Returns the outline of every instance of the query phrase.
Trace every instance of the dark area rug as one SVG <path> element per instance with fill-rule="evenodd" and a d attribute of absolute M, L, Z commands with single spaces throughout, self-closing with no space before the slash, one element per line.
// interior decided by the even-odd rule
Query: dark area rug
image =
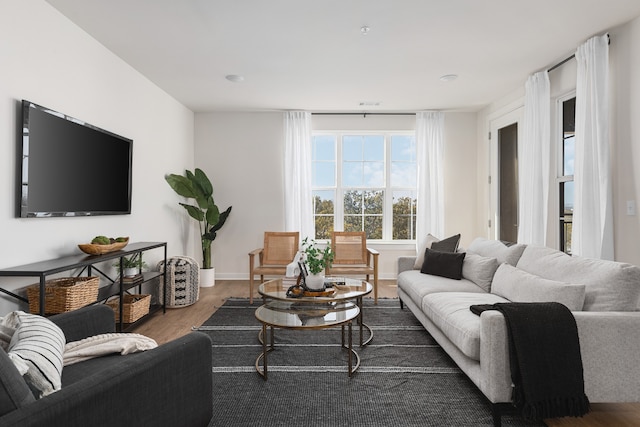
<path fill-rule="evenodd" d="M 365 298 L 364 321 L 373 329 L 374 337 L 371 343 L 363 348 L 357 347 L 359 329 L 354 325 L 353 334 L 354 346 L 361 359 L 360 369 L 350 378 L 347 374 L 347 351 L 340 347 L 340 328 L 308 331 L 275 329 L 276 349 L 269 353 L 269 376 L 266 382 L 255 370 L 255 359 L 263 351 L 257 337 L 262 325 L 254 317 L 255 310 L 261 303 L 256 301 L 252 306 L 245 299 L 230 299 L 198 329 L 211 337 L 213 344 L 214 425 L 225 426 L 460 426 L 492 426 L 491 406 L 481 393 L 431 337 L 408 309 L 401 310 L 397 300 L 380 300 L 377 306 Z M 527 422 L 515 414 L 504 414 L 502 420 L 503 426 L 545 426 L 541 423 Z"/>

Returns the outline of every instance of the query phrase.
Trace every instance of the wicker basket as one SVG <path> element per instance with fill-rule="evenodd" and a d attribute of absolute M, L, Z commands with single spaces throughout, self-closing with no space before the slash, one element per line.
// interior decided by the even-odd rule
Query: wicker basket
<path fill-rule="evenodd" d="M 132 295 L 124 295 L 123 308 L 123 323 L 132 323 L 149 313 L 151 295 L 138 294 Z M 114 311 L 116 323 L 120 321 L 119 310 L 119 297 L 116 297 L 106 302 Z"/>
<path fill-rule="evenodd" d="M 45 314 L 56 314 L 71 311 L 88 305 L 97 301 L 99 284 L 99 277 L 91 276 L 87 277 L 69 277 L 52 279 L 45 282 Z M 35 284 L 27 288 L 27 293 L 30 313 L 40 314 L 40 284 Z"/>

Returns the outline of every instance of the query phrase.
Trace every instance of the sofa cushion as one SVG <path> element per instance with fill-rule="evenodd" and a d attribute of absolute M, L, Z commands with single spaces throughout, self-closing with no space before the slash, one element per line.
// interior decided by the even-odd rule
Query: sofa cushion
<path fill-rule="evenodd" d="M 16 329 L 8 346 L 8 355 L 24 378 L 36 398 L 40 398 L 60 389 L 61 385 L 62 362 L 65 343 L 65 337 L 61 329 L 50 320 L 40 316 L 19 311 L 15 311 L 2 318 L 3 325 Z"/>
<path fill-rule="evenodd" d="M 585 296 L 585 285 L 579 284 L 571 284 L 545 279 L 504 263 L 497 270 L 494 277 L 491 292 L 514 302 L 557 302 L 563 304 L 572 311 L 581 311 L 584 304 Z"/>
<path fill-rule="evenodd" d="M 474 240 L 466 251 L 475 253 L 482 256 L 496 258 L 499 264 L 505 263 L 516 266 L 526 246 L 523 244 L 516 244 L 511 246 L 507 246 L 500 241 L 494 240 L 490 240 L 480 237 Z"/>
<path fill-rule="evenodd" d="M 516 267 L 544 278 L 563 282 L 584 284 L 586 288 L 585 302 L 583 307 L 583 311 L 635 311 L 640 297 L 640 268 L 629 264 L 604 260 L 591 259 L 575 256 L 570 256 L 560 251 L 550 248 L 538 246 L 527 246 Z"/>
<path fill-rule="evenodd" d="M 10 412 L 35 401 L 35 399 L 28 386 L 14 364 L 3 349 L 0 348 L 0 416 Z"/>
<path fill-rule="evenodd" d="M 426 295 L 423 299 L 421 308 L 424 313 L 449 339 L 457 348 L 467 356 L 475 360 L 480 360 L 480 317 L 471 312 L 470 306 L 477 304 L 491 304 L 507 302 L 509 301 L 497 295 L 488 293 L 444 292 Z"/>
<path fill-rule="evenodd" d="M 441 252 L 437 250 L 430 249 L 426 249 L 424 262 L 421 269 L 421 273 L 439 276 L 457 280 L 462 279 L 462 270 L 465 253 L 455 253 Z"/>
<path fill-rule="evenodd" d="M 397 280 L 398 288 L 408 295 L 415 304 L 420 307 L 423 297 L 428 294 L 438 292 L 457 292 L 484 293 L 485 291 L 472 282 L 463 278 L 460 281 L 448 279 L 443 277 L 423 274 L 416 270 L 408 270 L 399 274 Z"/>
<path fill-rule="evenodd" d="M 417 251 L 416 259 L 414 265 L 414 269 L 421 269 L 423 265 L 426 249 L 431 249 L 434 244 L 437 246 L 432 248 L 434 249 L 446 252 L 456 252 L 459 244 L 460 234 L 455 235 L 445 239 L 441 240 L 429 233 L 426 238 L 422 241 L 420 246 Z"/>
<path fill-rule="evenodd" d="M 466 279 L 470 280 L 487 292 L 490 292 L 492 280 L 499 265 L 495 257 L 484 257 L 468 251 L 464 259 L 462 270 L 462 276 Z"/>

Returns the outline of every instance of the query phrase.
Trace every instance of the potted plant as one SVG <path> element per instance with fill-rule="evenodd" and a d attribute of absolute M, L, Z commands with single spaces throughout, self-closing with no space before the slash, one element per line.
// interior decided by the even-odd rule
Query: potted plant
<path fill-rule="evenodd" d="M 324 286 L 325 270 L 331 267 L 334 257 L 330 244 L 329 244 L 323 249 L 318 248 L 315 241 L 305 237 L 302 243 L 302 249 L 305 256 L 305 263 L 308 269 L 309 274 L 305 279 L 306 286 L 311 290 L 323 290 Z"/>
<path fill-rule="evenodd" d="M 233 207 L 228 207 L 224 212 L 220 211 L 213 198 L 213 186 L 205 173 L 200 169 L 196 168 L 194 172 L 186 170 L 185 175 L 169 174 L 164 178 L 176 193 L 188 199 L 194 199 L 196 204 L 178 203 L 185 208 L 189 215 L 198 222 L 201 239 L 202 258 L 200 286 L 213 286 L 214 282 L 213 278 L 214 270 L 211 264 L 211 243 L 215 240 L 217 233 L 225 223 Z M 212 276 L 210 281 L 202 278 L 208 275 Z"/>
<path fill-rule="evenodd" d="M 139 256 L 123 257 L 122 258 L 123 277 L 132 277 L 137 275 L 142 268 L 146 268 L 147 266 L 146 262 L 143 261 L 141 253 Z M 120 268 L 120 259 L 113 264 L 116 268 Z"/>

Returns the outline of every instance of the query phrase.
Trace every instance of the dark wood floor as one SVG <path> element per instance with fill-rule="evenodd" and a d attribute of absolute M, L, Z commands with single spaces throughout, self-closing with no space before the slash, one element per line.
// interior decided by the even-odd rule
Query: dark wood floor
<path fill-rule="evenodd" d="M 227 297 L 249 297 L 248 281 L 217 280 L 215 286 L 210 288 L 201 288 L 199 301 L 188 307 L 176 309 L 168 309 L 166 315 L 159 312 L 154 314 L 146 321 L 133 331 L 148 336 L 156 340 L 160 344 L 174 339 L 190 332 L 193 326 L 199 326 L 206 320 L 221 306 Z M 640 427 L 640 403 L 629 403 L 601 404 L 592 404 L 592 411 L 586 416 L 582 418 L 567 418 L 546 420 L 548 427 Z M 395 281 L 391 280 L 380 281 L 379 298 L 392 298 L 397 297 Z M 630 366 L 631 370 L 639 367 Z"/>

